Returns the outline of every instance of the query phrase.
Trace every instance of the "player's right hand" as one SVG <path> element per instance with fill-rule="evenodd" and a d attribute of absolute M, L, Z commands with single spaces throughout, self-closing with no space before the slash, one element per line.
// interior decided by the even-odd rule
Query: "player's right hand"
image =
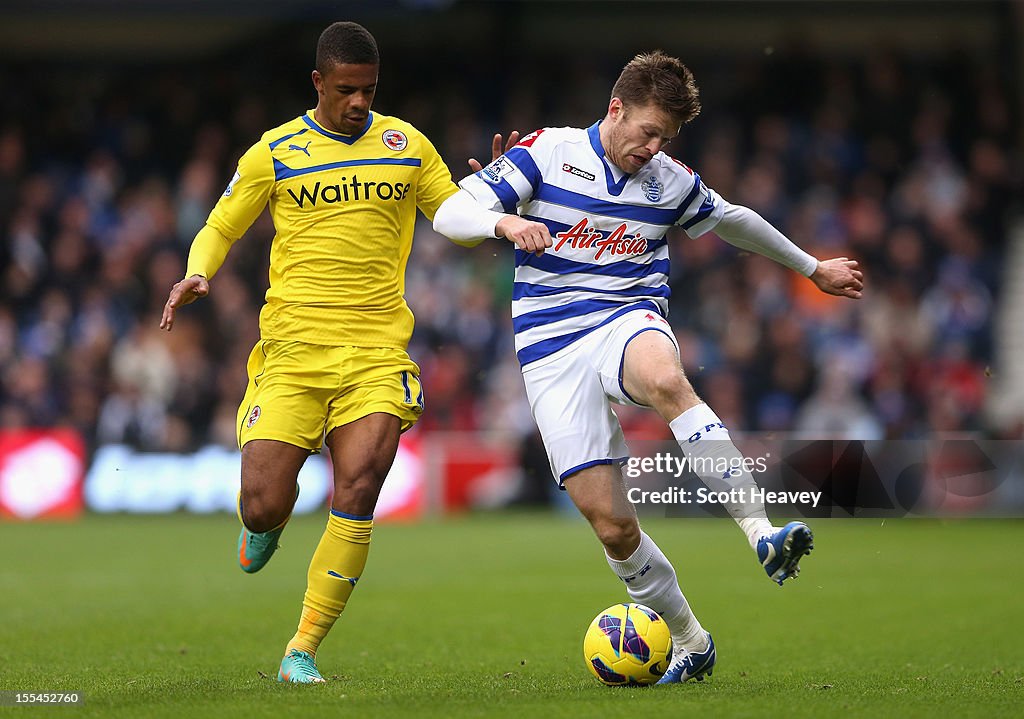
<path fill-rule="evenodd" d="M 160 328 L 170 331 L 173 326 L 175 309 L 191 303 L 209 293 L 209 284 L 207 279 L 200 275 L 194 275 L 177 282 L 171 289 L 168 300 L 164 307 L 160 324 Z"/>
<path fill-rule="evenodd" d="M 494 229 L 499 237 L 504 237 L 515 243 L 520 250 L 531 252 L 539 256 L 543 254 L 546 248 L 552 247 L 552 239 L 546 225 L 538 222 L 527 220 L 517 215 L 510 214 L 499 220 Z"/>
<path fill-rule="evenodd" d="M 491 163 L 502 155 L 502 142 L 503 138 L 501 134 L 497 132 L 492 139 L 492 154 Z M 508 152 L 511 148 L 515 146 L 519 139 L 520 133 L 514 130 L 509 135 L 508 141 L 505 145 L 504 152 Z M 478 172 L 482 169 L 481 163 L 474 158 L 470 158 L 467 162 L 473 173 Z"/>

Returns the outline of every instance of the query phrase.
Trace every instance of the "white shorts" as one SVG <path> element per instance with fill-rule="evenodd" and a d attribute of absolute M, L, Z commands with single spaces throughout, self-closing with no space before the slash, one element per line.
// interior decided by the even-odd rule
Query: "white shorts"
<path fill-rule="evenodd" d="M 629 455 L 623 432 L 609 402 L 645 407 L 629 396 L 622 384 L 623 361 L 626 347 L 633 338 L 646 331 L 660 331 L 670 338 L 678 351 L 678 345 L 667 321 L 659 315 L 644 309 L 628 313 L 585 336 L 538 366 L 531 365 L 522 370 L 532 412 L 546 448 L 552 472 L 560 487 L 565 479 L 576 472 L 595 465 L 623 463 Z"/>

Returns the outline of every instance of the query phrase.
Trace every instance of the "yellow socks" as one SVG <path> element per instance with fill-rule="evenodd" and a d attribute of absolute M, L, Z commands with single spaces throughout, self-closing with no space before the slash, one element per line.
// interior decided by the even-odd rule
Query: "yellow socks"
<path fill-rule="evenodd" d="M 330 630 L 337 618 L 336 616 L 325 616 L 313 609 L 304 605 L 302 611 L 297 631 L 286 647 L 285 654 L 295 648 L 314 655 L 320 643 Z"/>
<path fill-rule="evenodd" d="M 366 564 L 373 523 L 372 516 L 354 516 L 332 509 L 323 535 L 310 564 L 302 612 L 297 632 L 286 647 L 286 653 L 294 648 L 315 655 L 317 648 L 343 610 Z"/>

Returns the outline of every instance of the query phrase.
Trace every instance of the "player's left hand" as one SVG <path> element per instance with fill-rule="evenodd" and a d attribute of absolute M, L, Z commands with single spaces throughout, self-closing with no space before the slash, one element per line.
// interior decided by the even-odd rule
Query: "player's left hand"
<path fill-rule="evenodd" d="M 863 280 L 863 274 L 858 268 L 858 262 L 845 257 L 841 257 L 818 262 L 817 270 L 809 277 L 821 291 L 828 294 L 858 299 L 862 298 Z"/>
<path fill-rule="evenodd" d="M 164 307 L 160 323 L 160 329 L 171 331 L 174 323 L 175 311 L 182 306 L 189 304 L 200 298 L 207 296 L 210 290 L 209 281 L 201 275 L 193 275 L 178 282 L 172 287 L 167 301 Z"/>
<path fill-rule="evenodd" d="M 520 132 L 513 130 L 510 134 L 507 142 L 502 151 L 502 146 L 503 136 L 499 133 L 495 134 L 492 140 L 492 162 L 505 152 L 509 151 L 518 141 L 520 136 Z M 481 163 L 474 158 L 470 158 L 467 163 L 473 172 L 479 172 L 482 168 Z"/>

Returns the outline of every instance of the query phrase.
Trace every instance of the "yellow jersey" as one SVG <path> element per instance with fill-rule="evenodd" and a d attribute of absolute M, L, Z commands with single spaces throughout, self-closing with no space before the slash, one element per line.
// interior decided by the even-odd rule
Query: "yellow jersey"
<path fill-rule="evenodd" d="M 313 110 L 268 132 L 241 157 L 237 171 L 206 222 L 223 237 L 210 240 L 201 231 L 190 252 L 187 273 L 212 277 L 222 262 L 227 249 L 214 246 L 227 240 L 228 246 L 243 235 L 268 203 L 276 231 L 270 254 L 269 287 L 260 316 L 261 337 L 335 346 L 406 348 L 413 329 L 413 316 L 404 299 L 406 263 L 410 254 L 417 207 L 431 220 L 439 205 L 458 190 L 447 167 L 428 139 L 411 125 L 397 118 L 371 113 L 361 133 L 349 136 L 331 132 L 315 121 Z"/>

